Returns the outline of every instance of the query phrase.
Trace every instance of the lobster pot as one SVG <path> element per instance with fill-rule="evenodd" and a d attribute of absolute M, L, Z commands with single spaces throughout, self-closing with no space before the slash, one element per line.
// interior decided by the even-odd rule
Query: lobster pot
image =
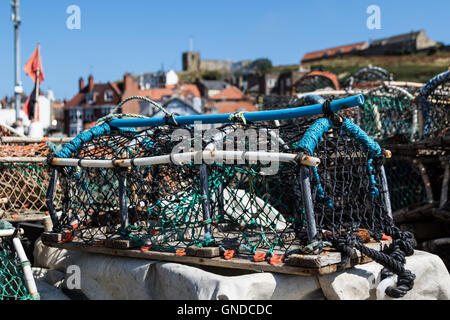
<path fill-rule="evenodd" d="M 427 190 L 426 184 L 428 176 L 421 164 L 414 162 L 412 158 L 398 158 L 396 157 L 385 162 L 385 168 L 390 194 L 391 205 L 394 212 L 403 209 L 414 209 L 428 203 Z"/>
<path fill-rule="evenodd" d="M 315 97 L 317 105 L 276 111 L 184 117 L 175 117 L 167 113 L 165 118 L 131 119 L 112 119 L 108 115 L 100 124 L 81 134 L 50 157 L 51 175 L 47 195 L 47 202 L 53 224 L 53 232 L 46 234 L 46 238 L 59 242 L 79 241 L 96 246 L 141 246 L 141 250 L 169 251 L 181 255 L 194 251 L 213 255 L 220 251 L 227 260 L 234 254 L 253 255 L 255 263 L 270 257 L 271 264 L 278 264 L 293 254 L 316 254 L 336 250 L 342 253 L 338 269 L 347 266 L 355 249 L 382 264 L 386 269 L 398 275 L 399 287 L 385 290 L 389 296 L 400 297 L 413 287 L 414 275 L 404 268 L 405 256 L 413 253 L 411 234 L 403 232 L 393 224 L 389 194 L 383 163 L 386 152 L 351 119 L 334 113 L 343 105 L 350 107 L 362 104 L 361 95 L 327 103 L 320 97 Z M 367 243 L 379 242 L 391 235 L 393 242 L 392 252 L 379 252 Z M 59 215 L 54 205 L 55 192 L 58 179 L 63 193 L 62 209 Z M 318 107 L 327 116 L 319 118 Z M 206 247 L 214 249 L 203 251 L 196 250 Z M 119 240 L 102 242 L 107 239 Z"/>
<path fill-rule="evenodd" d="M 450 71 L 446 71 L 438 75 L 429 81 L 419 92 L 417 99 L 420 111 L 420 118 L 421 138 L 433 138 L 439 135 L 446 135 L 450 124 L 450 115 L 449 111 L 450 101 Z"/>
<path fill-rule="evenodd" d="M 0 210 L 7 216 L 14 215 L 25 215 L 39 213 L 43 213 L 47 211 L 45 202 L 45 198 L 49 177 L 47 167 L 39 163 L 4 163 L 0 165 L 0 199 L 2 199 L 0 206 Z"/>
<path fill-rule="evenodd" d="M 415 106 L 411 103 L 412 96 L 403 89 L 384 86 L 365 94 L 365 102 L 363 107 L 359 109 L 359 125 L 369 136 L 385 143 L 393 142 L 398 143 L 406 143 L 416 137 L 417 127 L 417 112 Z"/>
<path fill-rule="evenodd" d="M 58 231 L 71 232 L 72 236 L 88 243 L 119 237 L 150 245 L 159 250 L 174 251 L 192 246 L 218 246 L 223 249 L 252 254 L 260 250 L 270 253 L 287 254 L 304 250 L 310 244 L 319 241 L 333 241 L 345 233 L 365 232 L 365 241 L 379 241 L 392 225 L 388 212 L 388 195 L 381 168 L 382 158 L 381 149 L 374 150 L 367 142 L 374 144 L 352 121 L 347 118 L 344 124 L 334 126 L 326 117 L 299 124 L 272 126 L 265 124 L 225 125 L 212 131 L 202 130 L 200 141 L 194 137 L 200 134 L 193 128 L 157 127 L 140 131 L 113 130 L 84 142 L 67 155 L 74 165 L 57 167 L 64 196 L 61 214 L 54 223 Z M 213 159 L 189 157 L 178 163 L 171 155 L 181 143 L 187 144 L 187 152 L 197 144 L 205 155 L 217 155 L 221 149 L 227 151 Z M 298 161 L 299 154 L 320 159 L 320 165 L 309 167 Z M 268 151 L 277 151 L 281 156 L 275 161 L 261 158 Z M 105 167 L 94 167 L 95 161 L 104 161 Z M 152 164 L 141 164 L 150 157 Z M 180 141 L 180 132 L 186 139 Z M 245 152 L 254 156 L 245 158 Z"/>
<path fill-rule="evenodd" d="M 0 216 L 4 218 L 13 219 L 23 216 L 28 216 L 38 214 L 44 214 L 48 211 L 46 207 L 45 197 L 50 177 L 47 165 L 45 164 L 46 156 L 59 147 L 56 144 L 36 139 L 9 137 L 3 137 L 0 148 Z M 55 198 L 59 202 L 61 195 L 58 188 Z"/>

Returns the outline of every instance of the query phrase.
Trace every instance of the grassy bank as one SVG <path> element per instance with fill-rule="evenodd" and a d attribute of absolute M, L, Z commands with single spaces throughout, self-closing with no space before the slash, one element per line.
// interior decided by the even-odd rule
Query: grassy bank
<path fill-rule="evenodd" d="M 335 73 L 341 80 L 347 78 L 352 74 L 364 67 L 370 64 L 386 69 L 393 74 L 395 80 L 401 81 L 424 82 L 436 75 L 448 69 L 450 65 L 450 52 L 439 52 L 432 55 L 422 53 L 399 56 L 367 57 L 351 56 L 341 57 L 303 64 L 316 70 L 320 68 Z"/>

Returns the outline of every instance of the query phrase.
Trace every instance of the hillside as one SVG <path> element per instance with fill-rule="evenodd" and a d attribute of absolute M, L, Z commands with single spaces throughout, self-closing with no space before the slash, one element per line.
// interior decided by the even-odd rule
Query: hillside
<path fill-rule="evenodd" d="M 425 82 L 434 76 L 448 69 L 450 65 L 450 52 L 438 52 L 431 55 L 425 53 L 421 53 L 398 56 L 364 57 L 360 56 L 345 56 L 308 63 L 302 64 L 306 67 L 311 67 L 311 69 L 323 69 L 335 73 L 341 81 L 362 68 L 370 64 L 386 69 L 394 75 L 394 79 L 398 81 Z"/>
<path fill-rule="evenodd" d="M 302 67 L 309 67 L 313 70 L 321 70 L 333 72 L 338 76 L 340 82 L 344 82 L 348 77 L 362 68 L 371 64 L 385 69 L 392 73 L 395 80 L 400 81 L 420 82 L 423 83 L 438 74 L 448 69 L 450 65 L 450 52 L 437 52 L 433 54 L 421 53 L 393 56 L 366 57 L 362 56 L 345 56 L 321 60 L 303 64 Z M 179 72 L 178 74 L 181 80 L 188 83 L 194 82 L 197 77 L 207 80 L 213 80 L 224 79 L 229 75 L 228 72 L 211 71 L 209 72 Z M 273 67 L 269 72 L 280 72 L 299 69 L 299 64 L 292 64 L 290 65 L 281 65 Z"/>

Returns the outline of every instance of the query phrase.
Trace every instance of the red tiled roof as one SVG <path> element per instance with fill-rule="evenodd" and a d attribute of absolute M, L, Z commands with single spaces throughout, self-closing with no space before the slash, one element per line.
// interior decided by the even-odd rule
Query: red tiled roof
<path fill-rule="evenodd" d="M 85 97 L 88 92 L 89 94 L 89 90 L 87 85 L 81 90 L 82 91 L 77 93 L 74 97 L 65 104 L 64 107 L 73 107 L 78 106 L 85 105 Z M 114 90 L 119 97 L 123 94 L 115 82 L 110 82 L 105 84 L 100 83 L 94 84 L 93 88 L 92 93 L 99 93 L 103 92 L 108 89 L 108 86 Z"/>
<path fill-rule="evenodd" d="M 193 84 L 184 84 L 179 86 L 171 85 L 165 87 L 167 88 L 156 88 L 144 90 L 140 90 L 140 95 L 144 96 L 156 101 L 161 101 L 164 96 L 171 96 L 176 95 L 185 96 L 200 97 L 200 92 L 197 86 Z"/>
<path fill-rule="evenodd" d="M 199 97 L 201 96 L 200 92 L 198 88 L 195 84 L 184 84 L 179 87 L 181 90 L 181 94 L 184 95 L 189 95 L 189 93 L 193 95 L 195 97 Z"/>
<path fill-rule="evenodd" d="M 358 43 L 331 48 L 312 52 L 306 53 L 302 59 L 302 62 L 323 58 L 323 57 L 328 56 L 326 57 L 334 56 L 339 53 L 347 53 L 352 51 L 353 50 L 361 50 L 363 46 L 367 42 L 361 42 L 359 43 Z"/>
<path fill-rule="evenodd" d="M 247 112 L 257 111 L 259 109 L 253 103 L 246 101 L 239 102 L 229 101 L 222 101 L 220 102 L 216 102 L 209 105 L 209 108 L 217 108 L 217 112 L 215 112 L 207 111 L 206 114 L 219 113 L 219 114 L 228 113 L 235 113 L 241 111 L 238 109 L 243 109 Z"/>
<path fill-rule="evenodd" d="M 152 89 L 142 90 L 141 89 L 139 94 L 142 96 L 150 98 L 152 100 L 156 101 L 160 101 L 162 100 L 164 96 L 171 96 L 175 93 L 174 92 L 172 89 L 164 88 L 154 88 Z"/>
<path fill-rule="evenodd" d="M 210 98 L 210 100 L 240 100 L 244 99 L 244 95 L 241 90 L 234 86 L 229 86 Z"/>
<path fill-rule="evenodd" d="M 85 93 L 78 93 L 70 100 L 65 103 L 64 107 L 71 107 L 78 106 L 84 101 Z"/>

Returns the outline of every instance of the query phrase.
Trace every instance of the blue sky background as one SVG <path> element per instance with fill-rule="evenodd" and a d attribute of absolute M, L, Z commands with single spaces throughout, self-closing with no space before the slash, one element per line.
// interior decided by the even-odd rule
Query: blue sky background
<path fill-rule="evenodd" d="M 267 57 L 276 65 L 298 63 L 305 52 L 329 47 L 380 38 L 423 28 L 433 40 L 450 44 L 450 0 L 417 1 L 413 0 L 277 0 L 226 0 L 173 0 L 169 1 L 151 0 L 129 0 L 125 1 L 109 0 L 21 0 L 21 65 L 23 66 L 40 41 L 46 79 L 41 88 L 45 90 L 52 89 L 58 99 L 70 98 L 77 92 L 79 76 L 87 77 L 92 72 L 96 81 L 103 82 L 121 79 L 125 71 L 135 74 L 160 70 L 162 63 L 166 69 L 181 70 L 181 53 L 189 49 L 189 37 L 194 37 L 194 49 L 200 52 L 203 59 L 225 59 L 240 60 Z M 10 0 L 0 0 L 0 97 L 12 94 L 14 86 L 13 47 L 13 26 L 11 20 Z M 381 30 L 369 30 L 366 26 L 367 15 L 366 10 L 371 3 L 381 7 Z M 66 29 L 67 7 L 74 4 L 81 8 L 81 30 Z M 25 91 L 29 93 L 33 86 L 32 80 L 22 72 L 21 76 Z"/>

